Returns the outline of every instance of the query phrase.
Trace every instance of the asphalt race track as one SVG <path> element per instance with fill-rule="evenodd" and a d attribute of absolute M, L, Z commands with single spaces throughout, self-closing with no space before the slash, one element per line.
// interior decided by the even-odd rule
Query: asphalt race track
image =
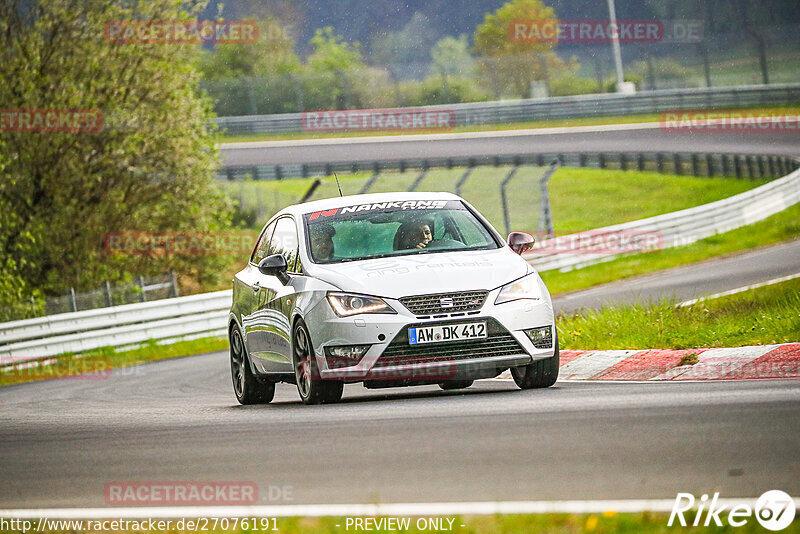
<path fill-rule="evenodd" d="M 705 261 L 618 281 L 554 298 L 554 307 L 557 313 L 568 313 L 583 308 L 598 308 L 608 304 L 621 304 L 637 302 L 651 302 L 663 299 L 673 299 L 677 302 L 740 288 L 761 282 L 800 273 L 800 239 L 789 242 L 735 254 L 722 258 Z M 576 271 L 574 276 L 580 276 L 580 271 Z"/>
<path fill-rule="evenodd" d="M 551 389 L 520 391 L 511 380 L 480 381 L 464 393 L 439 391 L 436 386 L 375 391 L 348 384 L 341 405 L 303 406 L 293 385 L 279 384 L 271 405 L 240 407 L 233 396 L 226 353 L 215 353 L 121 369 L 105 380 L 55 380 L 0 389 L 0 456 L 0 502 L 3 508 L 36 507 L 104 507 L 104 485 L 114 481 L 223 481 L 254 482 L 260 487 L 260 504 L 309 504 L 448 501 L 675 498 L 676 492 L 721 493 L 721 497 L 753 497 L 777 487 L 793 495 L 800 493 L 800 381 L 752 381 L 669 384 L 559 382 Z M 291 501 L 269 501 L 269 487 L 289 488 Z"/>
<path fill-rule="evenodd" d="M 0 508 L 105 507 L 104 486 L 111 482 L 224 481 L 257 483 L 262 504 L 331 504 L 335 503 L 595 499 L 674 499 L 677 493 L 720 493 L 722 498 L 755 497 L 772 488 L 800 495 L 800 380 L 784 380 L 640 383 L 559 381 L 552 389 L 520 391 L 511 380 L 482 380 L 464 392 L 442 392 L 435 386 L 379 390 L 349 384 L 339 405 L 303 406 L 293 385 L 279 384 L 271 405 L 241 407 L 233 396 L 227 352 L 219 352 L 116 370 L 106 379 L 64 379 L 0 388 Z M 437 142 L 409 136 L 370 140 L 293 141 L 222 146 L 223 161 L 230 165 L 349 161 L 411 157 L 582 151 L 704 151 L 764 154 L 797 154 L 796 134 L 674 134 L 649 125 L 581 128 L 530 132 L 488 132 L 437 137 Z M 714 270 L 701 263 L 577 293 L 555 301 L 562 309 L 670 295 L 685 299 L 798 272 L 800 240 L 716 261 Z"/>
<path fill-rule="evenodd" d="M 371 161 L 381 159 L 417 159 L 429 157 L 461 157 L 534 153 L 614 152 L 635 151 L 738 153 L 773 155 L 797 155 L 800 151 L 800 135 L 796 133 L 765 132 L 753 133 L 678 133 L 661 130 L 657 123 L 645 124 L 578 127 L 449 134 L 415 135 L 362 138 L 231 143 L 220 145 L 221 159 L 224 165 L 257 165 Z"/>

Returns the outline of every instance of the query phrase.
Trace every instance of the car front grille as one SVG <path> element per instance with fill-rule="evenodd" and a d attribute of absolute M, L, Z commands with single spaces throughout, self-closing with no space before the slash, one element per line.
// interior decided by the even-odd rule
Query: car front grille
<path fill-rule="evenodd" d="M 451 321 L 410 325 L 402 329 L 395 337 L 375 363 L 374 368 L 413 364 L 454 361 L 468 359 L 476 359 L 508 355 L 525 354 L 524 350 L 512 335 L 495 320 L 491 318 L 473 318 L 472 320 L 455 322 Z M 408 328 L 418 326 L 429 326 L 437 324 L 459 324 L 459 322 L 473 322 L 478 321 L 487 321 L 487 337 L 483 339 L 413 345 L 409 345 Z"/>
<path fill-rule="evenodd" d="M 445 293 L 411 296 L 401 298 L 400 302 L 415 315 L 422 316 L 479 310 L 483 306 L 489 291 L 472 291 L 470 292 L 463 292 Z"/>

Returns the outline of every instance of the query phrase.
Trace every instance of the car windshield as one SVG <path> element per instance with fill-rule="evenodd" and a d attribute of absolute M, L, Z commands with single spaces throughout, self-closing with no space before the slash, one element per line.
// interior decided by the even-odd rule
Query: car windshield
<path fill-rule="evenodd" d="M 308 213 L 303 216 L 309 244 L 309 253 L 314 263 L 335 263 L 384 257 L 450 251 L 496 249 L 500 246 L 488 229 L 461 201 L 428 200 L 395 201 L 356 205 Z"/>

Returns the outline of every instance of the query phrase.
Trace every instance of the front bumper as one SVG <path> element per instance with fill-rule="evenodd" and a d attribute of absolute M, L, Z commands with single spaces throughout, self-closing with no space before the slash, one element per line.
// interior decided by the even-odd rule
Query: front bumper
<path fill-rule="evenodd" d="M 434 318 L 420 319 L 395 299 L 383 299 L 399 313 L 395 314 L 363 314 L 345 318 L 337 317 L 323 299 L 306 315 L 306 322 L 309 326 L 320 378 L 350 381 L 424 382 L 432 383 L 450 380 L 466 380 L 492 377 L 511 367 L 525 365 L 535 360 L 552 357 L 556 347 L 536 348 L 523 330 L 549 325 L 555 330 L 552 305 L 549 299 L 512 301 L 498 305 L 493 304 L 500 289 L 489 292 L 483 307 L 478 310 L 462 313 L 438 315 Z M 487 322 L 487 338 L 483 339 L 416 345 L 409 345 L 407 328 L 412 327 L 472 322 Z M 340 345 L 365 345 L 371 345 L 358 363 L 325 356 L 325 348 Z"/>

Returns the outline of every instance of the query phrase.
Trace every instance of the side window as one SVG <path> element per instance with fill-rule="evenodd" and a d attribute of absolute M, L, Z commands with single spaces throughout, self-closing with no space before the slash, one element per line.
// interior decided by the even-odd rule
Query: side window
<path fill-rule="evenodd" d="M 277 222 L 271 241 L 270 250 L 272 254 L 282 253 L 285 256 L 289 272 L 296 272 L 295 266 L 298 254 L 298 239 L 296 227 L 294 220 L 289 217 L 281 217 Z"/>
<path fill-rule="evenodd" d="M 257 265 L 261 260 L 269 255 L 269 246 L 272 234 L 275 227 L 275 222 L 273 222 L 262 232 L 251 259 L 251 262 Z"/>

